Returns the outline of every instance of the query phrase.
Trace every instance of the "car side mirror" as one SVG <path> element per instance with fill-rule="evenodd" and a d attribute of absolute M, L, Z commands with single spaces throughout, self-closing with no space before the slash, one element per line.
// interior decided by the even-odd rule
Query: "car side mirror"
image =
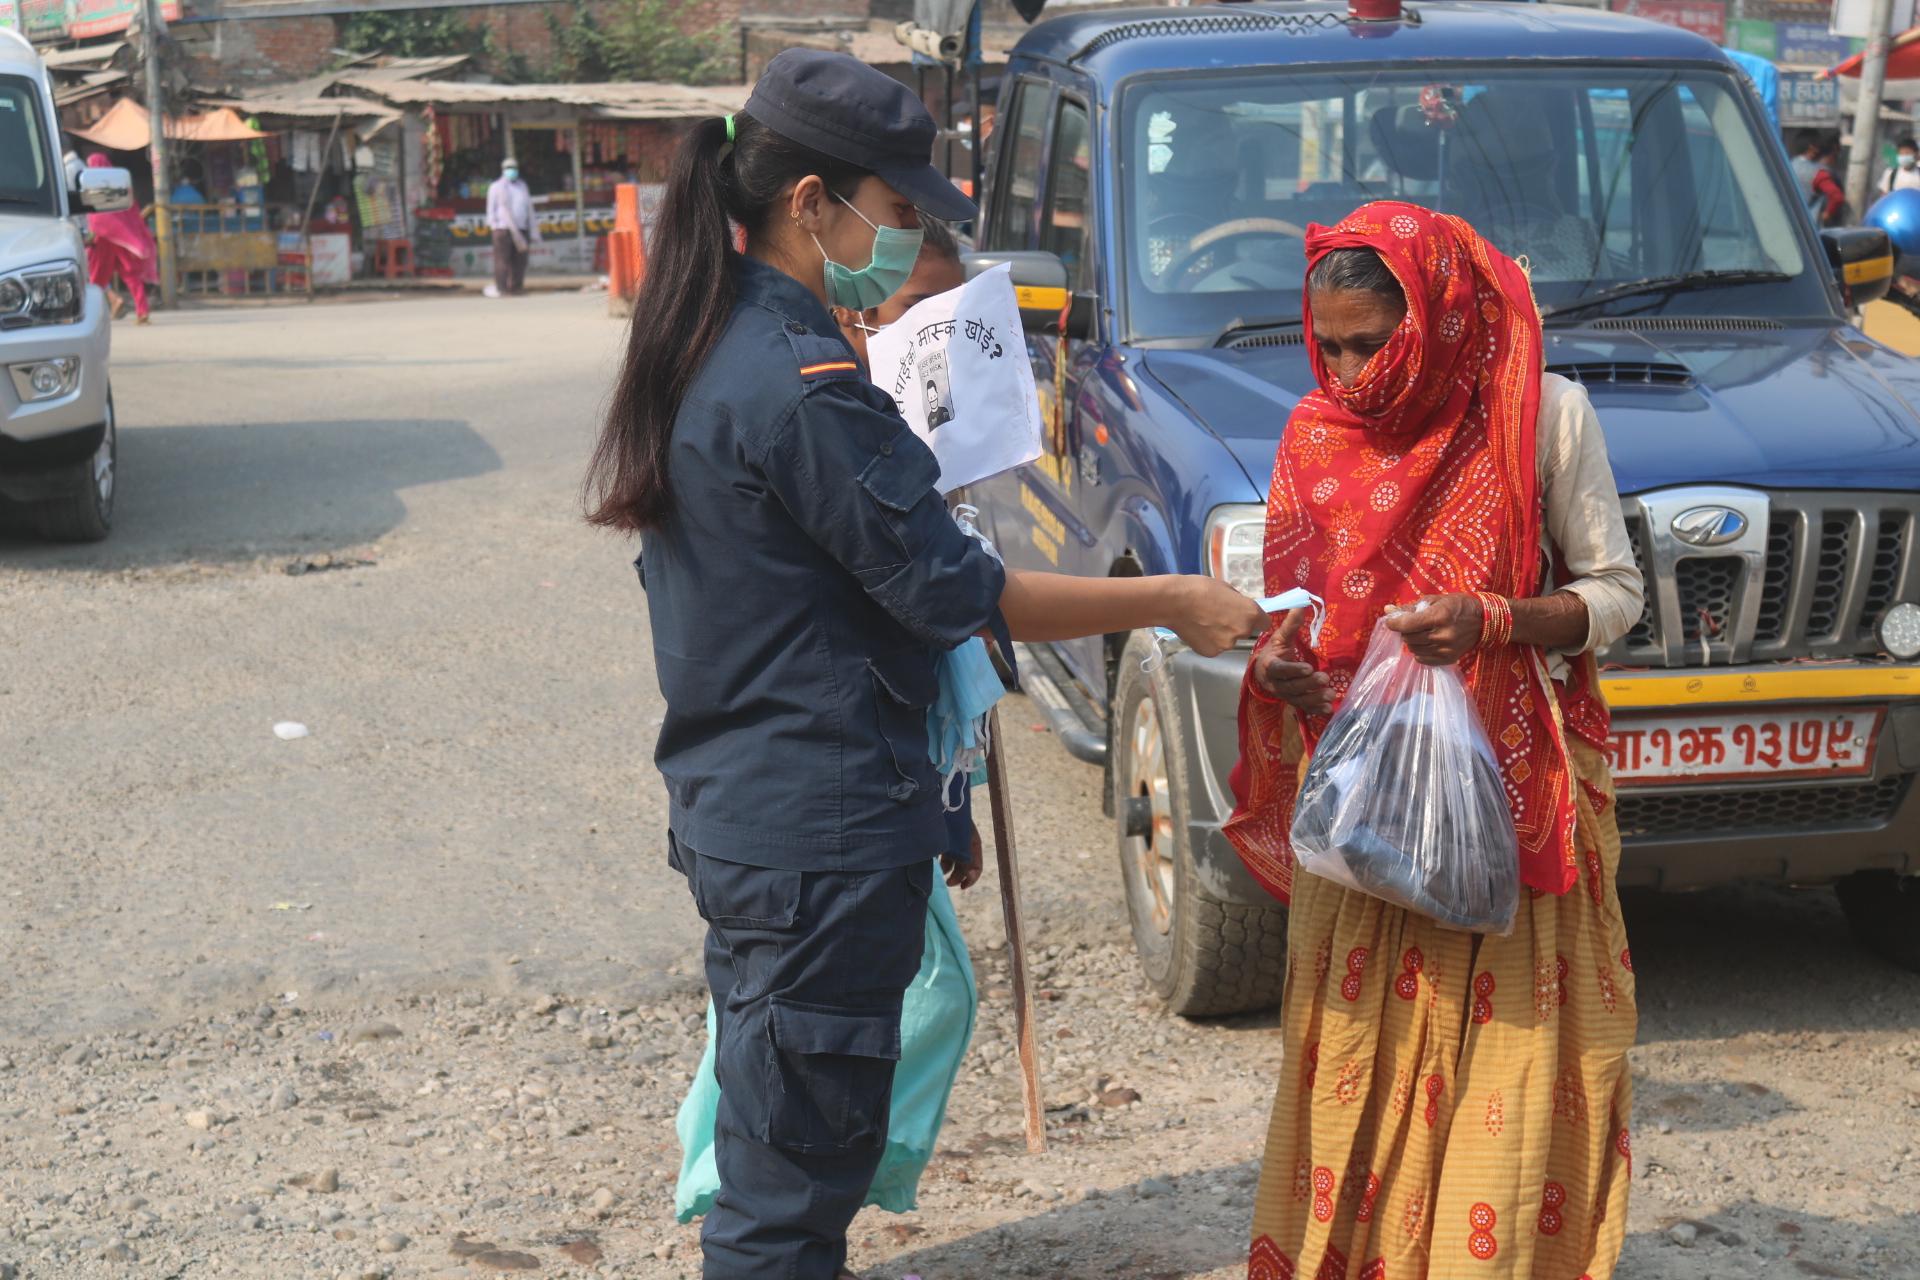
<path fill-rule="evenodd" d="M 134 207 L 130 172 L 124 168 L 102 168 L 87 168 L 81 171 L 76 189 L 70 193 L 70 205 L 77 206 L 78 210 L 90 213 L 105 213 L 125 211 Z"/>
<path fill-rule="evenodd" d="M 1821 237 L 1834 278 L 1849 308 L 1857 309 L 1888 294 L 1894 275 L 1894 256 L 1890 238 L 1884 229 L 1877 227 L 1829 228 L 1821 230 Z"/>
<path fill-rule="evenodd" d="M 1011 263 L 1011 274 L 1024 330 L 1031 333 L 1059 335 L 1061 311 L 1071 306 L 1067 319 L 1067 337 L 1082 340 L 1091 334 L 1096 295 L 1089 293 L 1070 293 L 1067 267 L 1057 255 L 1044 251 L 963 252 L 961 258 L 965 279 L 969 280 L 1000 264 Z"/>

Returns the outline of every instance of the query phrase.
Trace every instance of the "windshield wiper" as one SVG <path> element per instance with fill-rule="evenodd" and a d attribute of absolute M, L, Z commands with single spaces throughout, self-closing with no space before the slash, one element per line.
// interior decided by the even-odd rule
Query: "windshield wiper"
<path fill-rule="evenodd" d="M 38 206 L 42 204 L 41 200 L 37 198 L 5 195 L 0 195 L 0 203 L 23 204 Z"/>
<path fill-rule="evenodd" d="M 1543 319 L 1586 310 L 1614 300 L 1646 294 L 1669 296 L 1678 293 L 1748 283 L 1787 281 L 1794 277 L 1788 273 L 1750 269 L 1712 269 L 1652 277 L 1623 283 L 1570 302 L 1542 309 Z"/>
<path fill-rule="evenodd" d="M 1292 316 L 1236 317 L 1215 333 L 1207 345 L 1216 348 L 1223 346 L 1236 334 L 1270 329 L 1299 328 L 1303 327 L 1303 318 L 1297 314 Z"/>

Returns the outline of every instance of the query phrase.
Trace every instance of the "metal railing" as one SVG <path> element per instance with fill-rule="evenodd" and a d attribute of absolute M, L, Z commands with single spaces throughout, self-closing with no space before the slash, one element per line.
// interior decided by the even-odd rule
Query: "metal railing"
<path fill-rule="evenodd" d="M 217 295 L 226 296 L 305 293 L 309 267 L 304 237 L 298 229 L 302 211 L 293 204 L 214 203 L 166 205 L 174 241 L 174 264 L 177 290 L 181 297 Z"/>

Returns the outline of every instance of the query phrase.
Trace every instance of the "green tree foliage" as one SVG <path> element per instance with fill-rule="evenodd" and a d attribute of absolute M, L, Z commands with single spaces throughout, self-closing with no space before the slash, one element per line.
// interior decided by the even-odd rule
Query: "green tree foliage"
<path fill-rule="evenodd" d="M 602 9 L 598 19 L 578 5 L 564 19 L 555 6 L 546 13 L 556 57 L 547 75 L 553 80 L 573 82 L 672 82 L 697 85 L 721 82 L 737 75 L 736 47 L 725 25 L 689 29 L 685 26 L 694 0 L 620 0 L 619 4 Z"/>
<path fill-rule="evenodd" d="M 341 33 L 342 47 L 357 53 L 382 53 L 403 57 L 446 56 L 482 52 L 485 32 L 463 20 L 463 11 L 452 9 L 365 11 L 353 15 L 344 22 Z"/>

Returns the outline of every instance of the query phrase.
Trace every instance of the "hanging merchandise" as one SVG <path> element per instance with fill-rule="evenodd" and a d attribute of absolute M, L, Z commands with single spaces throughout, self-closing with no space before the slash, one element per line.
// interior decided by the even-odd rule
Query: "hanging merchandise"
<path fill-rule="evenodd" d="M 422 170 L 427 198 L 431 200 L 438 191 L 443 161 L 441 143 L 442 137 L 438 118 L 433 105 L 427 104 L 424 113 L 425 127 L 422 142 Z"/>
<path fill-rule="evenodd" d="M 248 155 L 261 187 L 265 187 L 271 179 L 271 170 L 268 151 L 268 139 L 264 137 L 247 143 Z M 249 117 L 246 122 L 249 128 L 259 131 L 262 127 L 256 117 Z"/>

